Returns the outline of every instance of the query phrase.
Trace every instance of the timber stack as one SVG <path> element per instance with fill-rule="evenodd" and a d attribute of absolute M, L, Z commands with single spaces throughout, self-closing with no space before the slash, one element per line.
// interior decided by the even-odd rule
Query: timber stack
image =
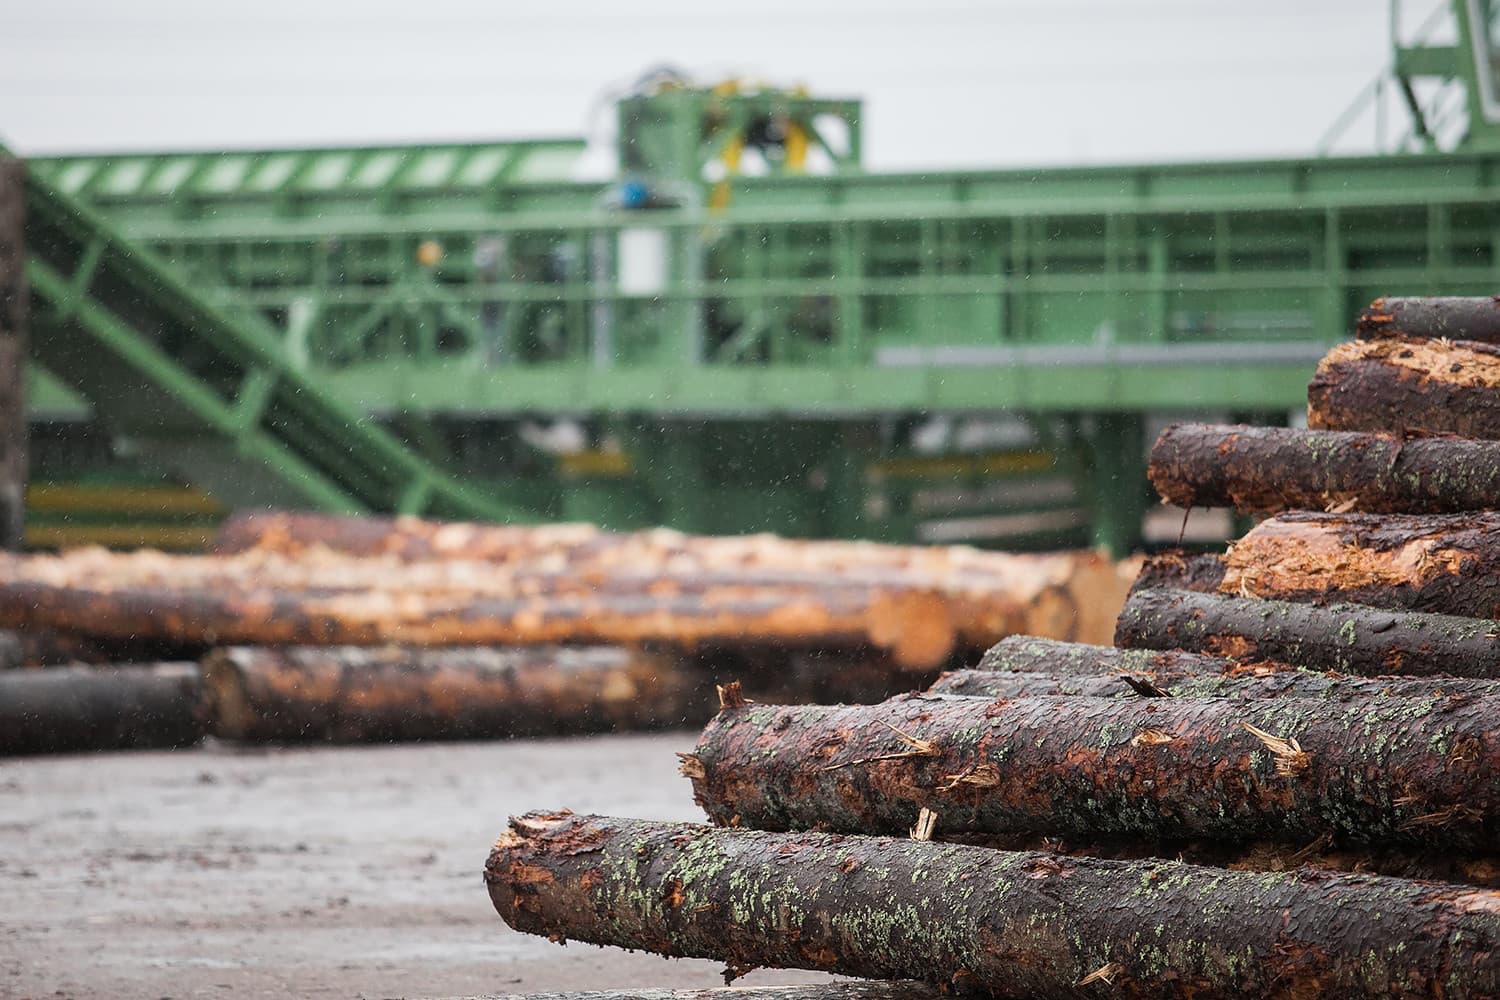
<path fill-rule="evenodd" d="M 1001 637 L 1017 633 L 1104 640 L 1128 588 L 1129 574 L 1096 552 L 1016 555 L 956 547 L 933 548 L 756 537 L 707 539 L 664 530 L 619 534 L 583 525 L 521 527 L 264 513 L 230 520 L 213 554 L 191 555 L 82 549 L 55 555 L 0 554 L 0 625 L 30 642 L 45 635 L 54 648 L 115 649 L 131 662 L 202 661 L 201 705 L 191 711 L 220 737 L 250 741 L 351 741 L 486 737 L 696 725 L 712 715 L 714 682 L 742 676 L 763 699 L 877 701 L 969 660 Z M 16 684 L 37 683 L 36 702 L 57 693 L 56 683 L 17 677 Z M 70 701 L 48 717 L 65 725 Z"/>
<path fill-rule="evenodd" d="M 1014 635 L 919 692 L 868 705 L 790 705 L 751 700 L 733 683 L 720 689 L 721 709 L 681 764 L 708 824 L 670 824 L 548 810 L 514 818 L 485 867 L 491 901 L 505 921 L 523 932 L 724 962 L 727 980 L 760 966 L 806 969 L 998 997 L 1500 997 L 1500 511 L 1500 369 L 1495 300 L 1377 301 L 1359 322 L 1358 340 L 1330 351 L 1309 387 L 1309 429 L 1192 425 L 1168 427 L 1154 449 L 1150 474 L 1164 500 L 1182 507 L 1225 506 L 1264 519 L 1222 554 L 1163 553 L 1146 562 L 1118 620 L 1114 646 Z"/>

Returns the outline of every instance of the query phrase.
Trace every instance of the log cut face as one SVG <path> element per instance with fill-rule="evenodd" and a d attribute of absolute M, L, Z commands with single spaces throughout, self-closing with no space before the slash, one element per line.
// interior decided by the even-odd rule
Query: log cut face
<path fill-rule="evenodd" d="M 1141 590 L 1132 594 L 1117 623 L 1116 642 L 1139 653 L 1147 651 L 1190 650 L 1246 660 L 1286 661 L 1312 669 L 1363 675 L 1423 675 L 1436 677 L 1500 678 L 1500 620 L 1385 610 L 1352 604 L 1319 605 L 1168 590 Z"/>
<path fill-rule="evenodd" d="M 1148 475 L 1164 501 L 1183 507 L 1232 507 L 1244 512 L 1275 513 L 1287 510 L 1351 510 L 1382 513 L 1448 513 L 1492 508 L 1500 501 L 1500 442 L 1446 438 L 1404 439 L 1394 435 L 1281 428 L 1184 424 L 1167 427 L 1160 435 L 1152 452 Z"/>
<path fill-rule="evenodd" d="M 517 930 L 550 937 L 724 961 L 730 977 L 761 966 L 812 969 L 870 978 L 913 978 L 1005 998 L 1237 998 L 1492 997 L 1500 993 L 1500 895 L 1485 890 L 1372 876 L 1235 872 L 1168 862 L 1125 862 L 865 837 L 768 833 L 558 813 L 520 817 L 496 843 L 485 868 L 490 897 L 498 913 Z"/>
<path fill-rule="evenodd" d="M 1389 432 L 1413 435 L 1447 433 L 1469 438 L 1500 439 L 1500 348 L 1481 343 L 1431 340 L 1389 339 L 1347 342 L 1336 346 L 1320 363 L 1308 391 L 1308 426 L 1327 430 Z"/>
<path fill-rule="evenodd" d="M 1235 544 L 1225 559 L 1225 575 L 1218 589 L 1223 594 L 1301 601 L 1347 601 L 1381 608 L 1426 611 L 1477 618 L 1500 618 L 1500 512 L 1424 516 L 1339 514 L 1292 512 L 1262 522 Z"/>
<path fill-rule="evenodd" d="M 1393 337 L 1417 337 L 1500 343 L 1500 296 L 1478 296 L 1474 297 L 1382 297 L 1363 310 L 1356 324 L 1357 335 L 1364 339 L 1379 339 Z"/>
<path fill-rule="evenodd" d="M 695 797 L 713 823 L 776 830 L 806 829 L 894 834 L 910 831 L 924 807 L 935 811 L 946 834 L 1041 833 L 1244 841 L 1268 839 L 1300 848 L 1328 834 L 1338 843 L 1406 844 L 1495 851 L 1500 841 L 1500 737 L 1494 700 L 1469 697 L 1373 698 L 1363 700 L 1032 697 L 993 701 L 914 695 L 871 706 L 742 706 L 725 709 L 705 730 L 683 771 L 693 779 Z"/>

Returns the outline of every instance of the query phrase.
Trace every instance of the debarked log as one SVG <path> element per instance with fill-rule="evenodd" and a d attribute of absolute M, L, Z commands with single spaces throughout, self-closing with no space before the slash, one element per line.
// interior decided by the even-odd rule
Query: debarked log
<path fill-rule="evenodd" d="M 1454 678 L 1500 679 L 1500 621 L 1449 615 L 1384 610 L 1356 604 L 1322 605 L 1167 590 L 1140 590 L 1130 596 L 1117 624 L 1116 643 L 1138 650 L 1187 650 L 1245 660 L 1287 661 L 1311 669 L 1369 676 L 1398 675 L 1435 677 L 1445 689 L 1457 694 Z"/>
<path fill-rule="evenodd" d="M 810 829 L 885 834 L 909 831 L 924 807 L 936 811 L 949 834 L 1033 833 L 1276 842 L 1299 848 L 1326 835 L 1336 844 L 1385 844 L 1495 851 L 1500 845 L 1500 706 L 1494 699 L 1459 696 L 1349 700 L 1289 699 L 1024 697 L 1008 700 L 913 695 L 872 706 L 762 706 L 729 700 L 682 765 L 699 802 L 713 822 L 774 830 Z"/>
<path fill-rule="evenodd" d="M 1347 342 L 1334 347 L 1320 363 L 1308 390 L 1308 422 L 1310 427 L 1329 430 L 1387 432 L 1409 435 L 1451 434 L 1469 438 L 1500 438 L 1500 347 L 1480 343 L 1431 340 L 1386 339 Z"/>
<path fill-rule="evenodd" d="M 1405 336 L 1500 343 L 1500 296 L 1461 297 L 1455 296 L 1429 297 L 1384 297 L 1377 299 L 1362 311 L 1356 325 L 1357 336 L 1366 339 L 1374 339 Z"/>
<path fill-rule="evenodd" d="M 813 969 L 871 978 L 912 978 L 1001 998 L 1072 998 L 1096 995 L 1207 1000 L 1250 997 L 1489 997 L 1500 991 L 1500 894 L 1481 889 L 1360 875 L 1236 872 L 1166 861 L 1127 862 L 868 837 L 773 833 L 556 813 L 534 813 L 514 820 L 491 852 L 485 874 L 494 907 L 511 926 L 529 933 L 681 956 L 723 960 L 729 977 L 759 966 Z"/>
<path fill-rule="evenodd" d="M 1500 502 L 1500 441 L 1441 438 L 1403 439 L 1394 435 L 1287 428 L 1183 424 L 1168 426 L 1157 439 L 1151 455 L 1149 477 L 1164 501 L 1182 507 L 1232 507 L 1243 512 L 1276 513 L 1286 510 L 1351 510 L 1382 513 L 1447 513 L 1491 508 Z"/>
<path fill-rule="evenodd" d="M 1342 601 L 1389 609 L 1402 609 L 1486 619 L 1500 618 L 1500 511 L 1444 515 L 1389 515 L 1289 512 L 1259 523 L 1232 547 L 1224 561 L 1225 575 L 1217 590 L 1223 594 L 1295 601 Z"/>
<path fill-rule="evenodd" d="M 102 667 L 76 666 L 0 672 L 0 754 L 16 754 L 130 749 L 159 749 L 192 745 L 202 737 L 205 728 L 198 666 L 190 662 Z"/>
<path fill-rule="evenodd" d="M 713 687 L 676 659 L 622 647 L 431 648 L 338 646 L 334 647 L 233 647 L 216 650 L 206 658 L 204 668 L 216 735 L 243 741 L 330 741 L 337 742 L 505 738 L 514 736 L 628 730 L 697 723 L 708 716 Z"/>

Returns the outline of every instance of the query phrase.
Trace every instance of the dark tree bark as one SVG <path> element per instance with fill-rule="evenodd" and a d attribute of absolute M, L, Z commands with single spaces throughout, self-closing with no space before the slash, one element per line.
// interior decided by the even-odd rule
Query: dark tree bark
<path fill-rule="evenodd" d="M 698 722 L 711 714 L 712 686 L 671 658 L 618 647 L 583 648 L 546 646 L 514 649 L 473 648 L 233 647 L 216 651 L 205 660 L 205 681 L 212 699 L 215 735 L 246 741 L 355 741 L 506 738 L 511 736 L 638 729 Z"/>
<path fill-rule="evenodd" d="M 1176 591 L 1142 590 L 1132 594 L 1118 621 L 1116 642 L 1140 650 L 1188 650 L 1246 660 L 1290 661 L 1306 668 L 1369 676 L 1396 675 L 1434 676 L 1449 693 L 1457 693 L 1449 678 L 1500 678 L 1500 622 L 1476 618 L 1384 610 L 1356 604 L 1317 605 Z"/>
<path fill-rule="evenodd" d="M 977 665 L 976 670 L 988 672 L 1011 672 L 1071 677 L 1090 675 L 1116 678 L 1123 674 L 1151 674 L 1186 675 L 1223 673 L 1239 664 L 1220 657 L 1171 649 L 1135 649 L 1070 642 L 1027 636 L 1012 636 L 1002 640 L 986 652 Z"/>
<path fill-rule="evenodd" d="M 1383 844 L 1490 851 L 1500 849 L 1500 729 L 1496 701 L 1470 696 L 1349 700 L 1029 697 L 998 701 L 913 695 L 872 706 L 730 706 L 709 725 L 684 766 L 699 802 L 713 822 L 776 830 L 804 829 L 897 834 L 911 829 L 923 807 L 935 810 L 949 834 L 1041 834 L 1213 839 L 1234 842 L 1269 840 L 1299 848 L 1327 834 L 1338 844 Z"/>
<path fill-rule="evenodd" d="M 814 985 L 696 990 L 639 989 L 558 993 L 531 993 L 448 999 L 453 1000 L 940 1000 L 945 995 L 931 985 L 910 981 L 890 982 L 843 982 Z"/>
<path fill-rule="evenodd" d="M 189 663 L 121 666 L 117 668 L 71 667 L 10 671 L 0 675 L 0 754 L 12 754 L 179 747 L 197 742 L 205 731 L 198 667 Z"/>
<path fill-rule="evenodd" d="M 1265 427 L 1182 424 L 1165 428 L 1153 448 L 1148 474 L 1164 501 L 1183 507 L 1231 507 L 1244 512 L 1277 513 L 1286 510 L 1352 510 L 1381 513 L 1446 513 L 1493 508 L 1500 500 L 1500 442 L 1443 438 L 1405 440 L 1391 435 Z"/>
<path fill-rule="evenodd" d="M 1131 588 L 1131 593 L 1143 589 L 1176 589 L 1216 593 L 1223 582 L 1225 571 L 1224 556 L 1210 553 L 1164 552 L 1146 558 Z"/>
<path fill-rule="evenodd" d="M 728 976 L 761 966 L 815 969 L 871 978 L 913 978 L 993 996 L 1044 1000 L 1098 995 L 1203 1000 L 1255 997 L 1488 997 L 1500 994 L 1500 897 L 1485 890 L 1372 876 L 1224 871 L 1172 862 L 1123 862 L 878 838 L 776 833 L 535 812 L 517 820 L 497 842 L 485 867 L 490 896 L 499 914 L 516 929 L 549 937 L 726 961 Z"/>
<path fill-rule="evenodd" d="M 1290 512 L 1260 523 L 1234 545 L 1225 559 L 1225 576 L 1218 589 L 1223 594 L 1295 601 L 1344 601 L 1388 609 L 1402 609 L 1479 618 L 1500 618 L 1500 511 L 1447 515 L 1384 515 Z"/>
<path fill-rule="evenodd" d="M 1320 363 L 1308 391 L 1308 422 L 1310 427 L 1327 430 L 1385 432 L 1407 435 L 1451 434 L 1469 438 L 1500 439 L 1500 347 L 1480 343 L 1401 339 L 1349 341 L 1335 347 Z"/>
<path fill-rule="evenodd" d="M 1241 668 L 1238 672 L 1206 675 L 1165 672 L 1116 675 L 1055 675 L 962 670 L 945 673 L 923 693 L 991 699 L 1057 696 L 1088 697 L 1147 697 L 1260 699 L 1273 698 L 1313 698 L 1344 702 L 1360 702 L 1380 698 L 1423 698 L 1461 696 L 1500 698 L 1500 681 L 1452 677 L 1351 677 L 1308 670 Z"/>
<path fill-rule="evenodd" d="M 1356 326 L 1357 335 L 1365 340 L 1405 336 L 1500 343 L 1500 297 L 1480 296 L 1476 297 L 1385 297 L 1377 299 L 1362 311 Z"/>

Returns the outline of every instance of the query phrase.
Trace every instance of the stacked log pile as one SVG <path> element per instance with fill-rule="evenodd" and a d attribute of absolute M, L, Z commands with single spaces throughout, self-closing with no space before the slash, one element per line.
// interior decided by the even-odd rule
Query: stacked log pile
<path fill-rule="evenodd" d="M 214 554 L 194 556 L 84 549 L 57 555 L 0 555 L 0 627 L 68 642 L 128 646 L 132 659 L 202 659 L 204 714 L 219 737 L 259 741 L 465 738 L 703 723 L 713 712 L 713 682 L 729 671 L 746 676 L 761 697 L 874 701 L 929 679 L 1011 633 L 1106 639 L 1130 577 L 1098 553 L 1014 555 L 963 548 L 924 548 L 757 537 L 704 539 L 664 530 L 615 535 L 582 524 L 526 528 L 276 513 L 231 520 Z"/>
<path fill-rule="evenodd" d="M 721 709 L 681 765 L 710 824 L 671 824 L 549 811 L 517 817 L 493 847 L 485 873 L 494 907 L 514 928 L 551 937 L 725 961 L 731 979 L 758 965 L 812 969 L 1001 997 L 1500 997 L 1500 516 L 1500 354 L 1488 345 L 1419 337 L 1497 330 L 1492 302 L 1384 300 L 1366 312 L 1356 342 L 1333 349 L 1310 384 L 1309 430 L 1181 425 L 1162 433 L 1150 472 L 1164 500 L 1184 506 L 1224 505 L 1265 519 L 1222 554 L 1163 553 L 1144 565 L 1118 623 L 1115 647 L 1015 636 L 919 692 L 861 706 L 756 703 L 731 684 L 721 690 Z"/>

